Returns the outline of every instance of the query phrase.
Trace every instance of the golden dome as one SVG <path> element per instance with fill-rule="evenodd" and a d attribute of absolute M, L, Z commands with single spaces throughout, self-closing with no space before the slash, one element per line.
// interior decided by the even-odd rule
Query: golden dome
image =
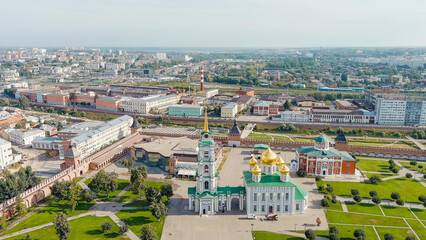
<path fill-rule="evenodd" d="M 256 164 L 252 170 L 252 174 L 256 175 L 260 175 L 262 172 L 260 167 Z"/>
<path fill-rule="evenodd" d="M 252 166 L 254 166 L 258 164 L 258 162 L 255 158 L 254 155 L 249 161 L 249 165 Z"/>
<path fill-rule="evenodd" d="M 263 165 L 271 165 L 275 164 L 277 159 L 277 155 L 268 147 L 268 149 L 264 152 L 261 155 L 261 161 Z"/>
<path fill-rule="evenodd" d="M 284 164 L 280 169 L 280 173 L 283 174 L 289 174 L 290 173 L 290 169 L 288 168 L 286 164 Z"/>
<path fill-rule="evenodd" d="M 277 157 L 277 160 L 276 165 L 279 166 L 285 165 L 285 161 L 280 157 Z"/>

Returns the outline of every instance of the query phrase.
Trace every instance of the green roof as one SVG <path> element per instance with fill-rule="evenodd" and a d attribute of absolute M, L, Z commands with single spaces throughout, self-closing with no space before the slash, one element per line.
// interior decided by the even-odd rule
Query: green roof
<path fill-rule="evenodd" d="M 188 187 L 188 195 L 194 195 L 196 192 L 196 188 L 194 187 Z"/>
<path fill-rule="evenodd" d="M 246 191 L 245 187 L 240 186 L 236 187 L 225 186 L 227 187 L 219 187 L 217 188 L 218 194 L 238 194 L 242 193 L 245 194 L 246 192 Z"/>
<path fill-rule="evenodd" d="M 322 143 L 327 143 L 330 141 L 328 139 L 321 135 L 322 136 L 319 136 L 316 140 L 315 138 L 315 142 Z"/>
<path fill-rule="evenodd" d="M 277 173 L 271 175 L 267 175 L 263 173 L 262 173 L 260 182 L 256 182 L 252 181 L 252 173 L 249 171 L 244 171 L 243 173 L 246 185 L 249 187 L 295 187 L 295 200 L 304 200 L 305 198 L 308 194 L 308 192 L 295 184 L 290 176 L 289 177 L 289 181 L 287 182 L 283 182 L 280 180 L 280 176 L 277 171 Z"/>
<path fill-rule="evenodd" d="M 311 147 L 303 147 L 297 150 L 299 153 L 306 154 L 309 158 L 310 156 L 319 157 L 324 157 L 331 158 L 338 157 L 342 157 L 342 160 L 347 161 L 355 161 L 355 159 L 347 152 L 338 150 L 333 147 L 331 147 L 327 150 L 320 150 L 313 148 L 315 147 L 309 146 Z"/>
<path fill-rule="evenodd" d="M 255 144 L 254 147 L 254 149 L 267 149 L 270 147 L 266 144 Z"/>
<path fill-rule="evenodd" d="M 213 194 L 209 192 L 205 192 L 203 193 L 199 195 L 198 194 L 198 198 L 202 198 L 206 197 L 211 198 L 216 198 L 217 196 L 217 194 Z"/>

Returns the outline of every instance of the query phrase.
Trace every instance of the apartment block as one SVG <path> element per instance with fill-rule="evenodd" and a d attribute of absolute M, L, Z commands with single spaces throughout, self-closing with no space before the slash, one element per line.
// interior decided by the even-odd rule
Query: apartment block
<path fill-rule="evenodd" d="M 123 100 L 121 99 L 109 97 L 101 97 L 96 100 L 96 109 L 100 110 L 111 111 L 118 111 L 119 108 L 121 103 Z"/>
<path fill-rule="evenodd" d="M 235 102 L 228 102 L 228 103 L 223 106 L 222 105 L 221 112 L 221 117 L 226 118 L 234 118 L 238 112 L 238 104 Z"/>
<path fill-rule="evenodd" d="M 422 126 L 426 125 L 426 101 L 416 100 L 411 100 L 393 99 L 377 98 L 376 113 L 376 123 L 386 125 L 399 125 L 418 126 Z"/>
<path fill-rule="evenodd" d="M 40 137 L 45 137 L 45 131 L 36 129 L 38 130 L 31 130 L 24 132 L 20 130 L 15 130 L 10 132 L 9 135 L 10 141 L 17 144 L 24 145 L 30 145 L 35 138 Z"/>
<path fill-rule="evenodd" d="M 143 114 L 150 113 L 151 110 L 155 109 L 159 110 L 178 103 L 180 99 L 180 96 L 176 94 L 170 94 L 172 95 L 160 96 L 152 96 L 141 98 L 131 98 L 123 101 L 120 106 L 119 109 L 121 111 L 128 112 L 139 113 Z"/>

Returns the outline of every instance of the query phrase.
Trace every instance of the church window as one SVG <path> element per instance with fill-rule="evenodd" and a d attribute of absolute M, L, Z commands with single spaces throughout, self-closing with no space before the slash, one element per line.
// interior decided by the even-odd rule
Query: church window
<path fill-rule="evenodd" d="M 265 201 L 265 193 L 262 193 L 262 201 Z"/>
<path fill-rule="evenodd" d="M 265 212 L 265 205 L 262 205 L 262 212 Z"/>
<path fill-rule="evenodd" d="M 276 208 L 277 212 L 280 212 L 280 205 L 276 205 Z"/>
<path fill-rule="evenodd" d="M 270 200 L 273 200 L 273 193 L 270 193 Z"/>
<path fill-rule="evenodd" d="M 253 205 L 253 211 L 256 212 L 257 210 L 257 205 Z"/>
<path fill-rule="evenodd" d="M 254 201 L 257 201 L 257 193 L 254 193 Z"/>
<path fill-rule="evenodd" d="M 207 158 L 209 157 L 209 151 L 204 151 L 204 157 Z"/>
<path fill-rule="evenodd" d="M 289 200 L 289 193 L 286 193 L 286 195 L 285 199 L 288 200 Z"/>
<path fill-rule="evenodd" d="M 206 189 L 209 189 L 209 183 L 207 180 L 204 184 L 204 188 Z"/>
<path fill-rule="evenodd" d="M 208 209 L 209 213 L 211 210 L 211 206 L 209 204 Z"/>
<path fill-rule="evenodd" d="M 205 165 L 204 169 L 204 173 L 208 173 L 209 172 L 209 168 L 208 165 Z"/>
<path fill-rule="evenodd" d="M 285 205 L 285 212 L 288 212 L 288 205 Z"/>
<path fill-rule="evenodd" d="M 280 198 L 281 194 L 279 193 L 277 193 L 277 199 L 280 200 Z"/>
<path fill-rule="evenodd" d="M 298 211 L 300 207 L 299 208 L 299 204 L 296 204 L 296 211 Z"/>

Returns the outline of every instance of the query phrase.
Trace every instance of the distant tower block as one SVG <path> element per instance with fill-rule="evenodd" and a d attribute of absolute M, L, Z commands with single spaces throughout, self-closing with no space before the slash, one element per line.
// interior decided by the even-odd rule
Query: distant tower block
<path fill-rule="evenodd" d="M 204 91 L 204 71 L 202 66 L 201 69 L 201 91 Z"/>

